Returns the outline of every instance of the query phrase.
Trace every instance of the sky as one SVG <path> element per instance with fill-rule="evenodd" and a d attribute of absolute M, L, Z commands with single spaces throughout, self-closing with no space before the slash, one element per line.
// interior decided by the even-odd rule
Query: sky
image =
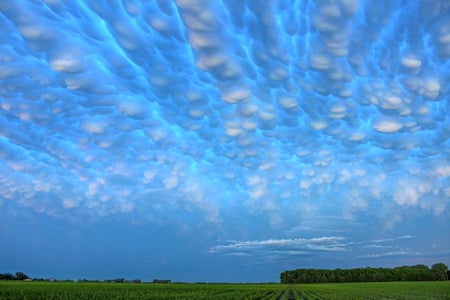
<path fill-rule="evenodd" d="M 333 0 L 228 0 L 218 1 L 196 0 L 115 1 L 13 0 L 0 3 L 0 272 L 23 272 L 32 277 L 71 279 L 139 278 L 147 282 L 155 278 L 192 282 L 278 282 L 281 271 L 302 268 L 390 267 L 441 262 L 450 265 L 450 37 L 450 1 Z"/>

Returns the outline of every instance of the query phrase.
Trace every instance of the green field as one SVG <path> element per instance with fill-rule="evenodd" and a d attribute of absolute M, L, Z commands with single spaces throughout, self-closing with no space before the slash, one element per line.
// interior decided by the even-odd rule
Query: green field
<path fill-rule="evenodd" d="M 450 299 L 450 281 L 422 282 L 394 282 L 370 283 L 311 284 L 286 285 L 282 284 L 159 284 L 103 283 L 40 282 L 26 282 L 0 281 L 0 299 L 37 299 L 47 300 L 58 299 L 147 299 L 287 299 L 375 299 Z"/>

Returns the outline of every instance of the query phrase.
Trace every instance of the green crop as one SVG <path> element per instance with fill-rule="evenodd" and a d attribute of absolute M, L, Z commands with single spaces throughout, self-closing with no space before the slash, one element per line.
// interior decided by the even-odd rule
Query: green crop
<path fill-rule="evenodd" d="M 46 300 L 123 299 L 127 300 L 140 299 L 164 300 L 191 299 L 201 300 L 212 299 L 248 299 L 287 300 L 294 299 L 298 300 L 325 299 L 347 300 L 356 299 L 401 299 L 405 300 L 434 299 L 450 300 L 450 281 L 428 282 L 398 282 L 364 283 L 299 284 L 294 285 L 280 284 L 152 284 L 112 283 L 85 283 L 63 282 L 24 282 L 0 281 L 0 300 L 17 300 L 21 299 Z"/>

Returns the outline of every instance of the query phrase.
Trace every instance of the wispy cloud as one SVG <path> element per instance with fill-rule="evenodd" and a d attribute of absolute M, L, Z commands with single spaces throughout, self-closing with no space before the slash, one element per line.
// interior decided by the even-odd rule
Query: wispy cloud
<path fill-rule="evenodd" d="M 401 236 L 395 237 L 382 239 L 372 240 L 369 242 L 378 243 L 383 243 L 392 242 L 396 241 L 401 240 L 413 239 L 415 237 L 411 235 L 403 235 L 405 236 Z"/>
<path fill-rule="evenodd" d="M 407 256 L 418 256 L 422 254 L 420 252 L 404 251 L 388 251 L 390 252 L 385 252 L 373 254 L 368 254 L 355 257 L 358 258 L 379 258 L 388 257 Z"/>
<path fill-rule="evenodd" d="M 448 257 L 450 254 L 450 250 L 442 251 L 441 250 L 437 251 L 429 251 L 431 250 L 423 251 L 417 251 L 410 249 L 403 249 L 405 250 L 392 251 L 388 251 L 369 254 L 359 255 L 354 258 L 363 259 L 367 258 L 372 259 L 382 258 L 397 257 L 419 257 L 423 258 L 430 257 Z"/>
<path fill-rule="evenodd" d="M 326 236 L 306 239 L 302 238 L 286 239 L 274 239 L 245 241 L 228 241 L 227 243 L 215 246 L 210 248 L 209 252 L 214 254 L 229 255 L 244 255 L 242 254 L 257 256 L 271 257 L 271 260 L 278 258 L 289 256 L 293 256 L 317 253 L 330 252 L 341 252 L 346 251 L 346 244 L 344 242 L 345 238 L 336 236 Z"/>

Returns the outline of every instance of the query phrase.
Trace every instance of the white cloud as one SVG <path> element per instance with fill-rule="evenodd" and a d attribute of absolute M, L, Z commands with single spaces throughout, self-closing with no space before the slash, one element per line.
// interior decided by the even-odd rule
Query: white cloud
<path fill-rule="evenodd" d="M 301 250 L 309 252 L 338 252 L 345 251 L 345 245 L 343 242 L 346 238 L 333 236 L 329 236 L 325 237 L 321 237 L 306 239 L 302 238 L 286 239 L 271 239 L 265 240 L 243 241 L 231 241 L 224 245 L 213 246 L 210 250 L 211 253 L 224 254 L 228 254 L 237 252 L 254 254 L 258 252 L 263 252 L 264 254 L 268 254 L 274 252 L 288 253 L 295 250 Z"/>
<path fill-rule="evenodd" d="M 376 131 L 384 133 L 393 133 L 397 132 L 403 128 L 403 124 L 399 121 L 395 119 L 381 119 L 383 120 L 378 120 L 373 123 L 373 127 Z"/>
<path fill-rule="evenodd" d="M 394 193 L 394 198 L 395 202 L 399 205 L 416 205 L 418 202 L 420 197 L 420 193 L 413 187 L 400 187 L 399 190 Z"/>
<path fill-rule="evenodd" d="M 67 209 L 71 209 L 77 206 L 78 206 L 78 205 L 77 201 L 70 199 L 64 199 L 62 203 L 64 208 Z"/>
<path fill-rule="evenodd" d="M 408 55 L 410 56 L 406 56 L 401 59 L 401 64 L 406 67 L 414 69 L 419 68 L 421 67 L 422 63 L 420 59 L 414 56 Z"/>
<path fill-rule="evenodd" d="M 89 133 L 95 134 L 99 134 L 103 133 L 107 126 L 108 126 L 108 122 L 105 120 L 99 120 L 91 119 L 93 120 L 88 120 L 83 123 L 82 125 L 82 129 Z"/>
<path fill-rule="evenodd" d="M 387 251 L 389 252 L 384 252 L 380 253 L 363 255 L 356 257 L 359 258 L 378 258 L 386 257 L 409 256 L 416 256 L 420 254 L 421 253 L 416 252 L 404 251 Z"/>

